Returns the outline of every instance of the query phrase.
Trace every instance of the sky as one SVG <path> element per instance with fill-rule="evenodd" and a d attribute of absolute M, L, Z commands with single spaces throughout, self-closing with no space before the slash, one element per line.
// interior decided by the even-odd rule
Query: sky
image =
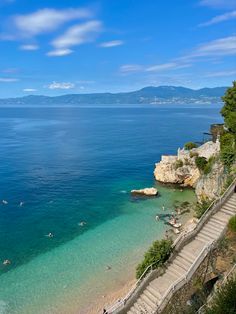
<path fill-rule="evenodd" d="M 187 87 L 196 89 L 204 87 L 229 86 L 236 77 L 236 0 L 177 0 L 173 1 L 143 0 L 97 0 L 92 1 L 66 0 L 0 0 L 0 98 L 23 96 L 33 94 L 50 96 L 73 93 L 115 92 L 136 90 L 148 86 L 170 85 Z"/>

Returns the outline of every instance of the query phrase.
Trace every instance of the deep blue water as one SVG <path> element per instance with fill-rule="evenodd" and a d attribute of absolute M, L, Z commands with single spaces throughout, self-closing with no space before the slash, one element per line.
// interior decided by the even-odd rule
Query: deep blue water
<path fill-rule="evenodd" d="M 8 201 L 7 205 L 0 204 L 0 260 L 7 258 L 12 260 L 12 264 L 8 269 L 15 267 L 30 260 L 34 257 L 74 238 L 80 234 L 120 214 L 120 209 L 124 203 L 132 201 L 128 195 L 120 191 L 153 185 L 153 175 L 154 163 L 159 160 L 161 153 L 168 154 L 175 153 L 177 148 L 187 141 L 201 141 L 203 132 L 208 131 L 209 124 L 220 122 L 219 107 L 211 106 L 188 106 L 182 107 L 170 106 L 123 108 L 0 108 L 0 198 Z M 44 235 L 50 232 L 56 234 L 55 240 L 45 243 Z M 88 223 L 84 228 L 78 228 L 78 223 L 82 220 Z M 0 272 L 5 272 L 6 268 L 1 267 Z M 21 201 L 25 202 L 23 206 L 18 206 Z"/>

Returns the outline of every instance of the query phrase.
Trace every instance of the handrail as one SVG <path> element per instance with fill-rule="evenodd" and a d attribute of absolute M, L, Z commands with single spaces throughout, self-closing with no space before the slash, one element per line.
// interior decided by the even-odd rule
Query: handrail
<path fill-rule="evenodd" d="M 210 211 L 210 209 L 214 208 L 215 205 L 221 204 L 228 192 L 229 192 L 236 182 L 236 178 L 234 178 L 234 179 L 228 187 L 223 193 L 223 194 L 213 201 L 212 202 L 208 207 L 204 213 L 199 220 L 195 228 L 189 232 L 181 234 L 176 238 L 172 245 L 173 250 L 176 247 L 178 243 L 180 246 L 185 240 L 188 236 L 190 238 L 196 231 L 205 221 Z M 126 304 L 127 300 L 131 297 L 141 281 L 143 279 L 150 269 L 150 267 L 152 272 L 152 266 L 160 261 L 158 260 L 147 267 L 143 273 L 140 277 L 136 282 L 129 292 L 124 298 L 120 299 L 113 304 L 110 308 L 107 309 L 107 313 L 112 313 L 116 310 L 121 306 Z"/>
<path fill-rule="evenodd" d="M 219 285 L 222 286 L 223 286 L 227 280 L 228 278 L 231 274 L 236 268 L 236 262 L 224 278 L 221 284 Z M 210 297 L 207 302 L 200 307 L 197 312 L 199 314 L 201 314 L 203 309 L 208 305 L 206 304 L 209 304 L 214 297 L 216 295 L 213 293 Z"/>
<path fill-rule="evenodd" d="M 213 241 L 214 242 L 207 243 L 202 249 L 193 263 L 186 274 L 181 277 L 174 282 L 163 295 L 161 301 L 158 306 L 160 308 L 163 304 L 169 294 L 172 293 L 172 296 L 175 291 L 176 286 L 182 282 L 186 283 L 185 282 L 189 279 L 187 279 L 189 274 L 192 270 L 197 265 L 201 263 L 203 254 L 207 251 L 207 252 L 213 247 L 215 242 Z M 199 262 L 200 260 L 200 263 Z"/>

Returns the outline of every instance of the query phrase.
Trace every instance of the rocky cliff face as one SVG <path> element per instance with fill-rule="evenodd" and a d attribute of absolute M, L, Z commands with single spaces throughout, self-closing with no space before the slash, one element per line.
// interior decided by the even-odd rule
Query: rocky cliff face
<path fill-rule="evenodd" d="M 195 161 L 196 156 L 204 157 L 208 159 L 219 154 L 220 148 L 220 144 L 218 140 L 216 143 L 210 141 L 197 148 L 190 150 L 178 149 L 177 155 L 173 156 L 162 156 L 161 161 L 155 165 L 154 175 L 156 180 L 165 183 L 171 183 L 180 184 L 184 186 L 188 186 L 196 188 L 196 193 L 199 200 L 203 198 L 213 198 L 218 194 L 224 183 L 223 166 L 219 162 L 213 166 L 212 170 L 210 174 L 206 176 L 201 175 L 201 174 L 196 166 Z M 221 175 L 222 180 L 217 178 Z"/>
<path fill-rule="evenodd" d="M 208 199 L 214 199 L 220 196 L 220 194 L 223 189 L 227 179 L 227 176 L 224 171 L 224 167 L 222 163 L 218 161 L 213 166 L 211 172 L 207 175 L 202 175 L 199 179 L 196 184 L 195 192 L 197 197 L 199 201 L 202 201 Z"/>

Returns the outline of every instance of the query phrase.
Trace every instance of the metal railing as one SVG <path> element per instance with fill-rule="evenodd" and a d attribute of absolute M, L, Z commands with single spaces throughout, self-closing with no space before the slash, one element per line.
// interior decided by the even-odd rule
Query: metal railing
<path fill-rule="evenodd" d="M 197 224 L 194 229 L 186 233 L 180 234 L 175 240 L 172 245 L 172 248 L 177 250 L 189 239 L 193 238 L 199 231 L 213 213 L 222 206 L 222 202 L 223 204 L 231 194 L 233 192 L 233 188 L 236 183 L 236 177 L 229 186 L 220 197 L 213 201 L 206 210 L 199 220 Z M 136 291 L 143 279 L 148 273 L 153 271 L 153 266 L 159 262 L 158 260 L 152 264 L 148 266 L 138 280 L 131 289 L 125 297 L 115 302 L 112 306 L 107 309 L 107 313 L 110 314 L 124 307 L 127 302 L 132 296 Z M 173 289 L 173 284 L 167 291 L 172 291 L 172 295 L 176 291 L 175 287 L 177 286 L 175 281 Z M 190 267 L 190 268 L 185 276 L 187 278 L 195 263 Z M 206 247 L 204 247 L 200 254 L 202 254 Z M 178 283 L 183 280 L 181 277 L 178 281 Z"/>

